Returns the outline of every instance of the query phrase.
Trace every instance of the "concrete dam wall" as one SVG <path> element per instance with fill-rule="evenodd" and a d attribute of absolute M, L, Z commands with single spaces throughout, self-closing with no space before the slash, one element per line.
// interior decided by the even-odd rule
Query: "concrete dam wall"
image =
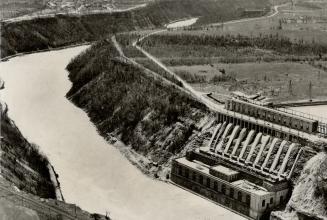
<path fill-rule="evenodd" d="M 299 144 L 280 138 L 267 135 L 255 130 L 247 128 L 242 128 L 238 125 L 226 122 L 222 122 L 217 125 L 209 144 L 209 149 L 211 153 L 227 160 L 230 162 L 239 166 L 243 166 L 255 172 L 275 180 L 289 179 L 296 162 L 301 154 L 301 147 Z"/>

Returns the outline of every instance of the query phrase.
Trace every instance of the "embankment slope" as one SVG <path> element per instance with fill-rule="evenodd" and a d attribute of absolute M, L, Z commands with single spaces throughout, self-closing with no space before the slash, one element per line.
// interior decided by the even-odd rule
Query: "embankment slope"
<path fill-rule="evenodd" d="M 246 8 L 269 8 L 270 5 L 268 0 L 236 0 L 232 1 L 226 0 L 159 0 L 151 3 L 146 7 L 130 11 L 109 13 L 86 15 L 77 16 L 65 15 L 60 15 L 53 17 L 37 19 L 11 23 L 1 23 L 1 58 L 19 53 L 23 53 L 36 51 L 44 49 L 49 49 L 98 40 L 112 33 L 160 27 L 172 21 L 190 17 L 200 17 L 198 23 L 208 23 L 227 20 L 237 19 L 248 15 L 243 13 Z"/>
<path fill-rule="evenodd" d="M 209 138 L 207 130 L 213 122 L 213 116 L 206 107 L 188 95 L 184 90 L 177 86 L 167 82 L 163 79 L 153 77 L 143 69 L 124 62 L 117 58 L 117 52 L 110 41 L 103 41 L 96 44 L 73 60 L 68 66 L 70 80 L 73 82 L 73 86 L 67 95 L 77 106 L 84 109 L 98 129 L 100 134 L 109 140 L 111 136 L 116 136 L 132 149 L 160 166 L 144 167 L 143 171 L 158 175 L 163 171 L 173 157 L 180 155 L 188 149 L 200 145 Z"/>
<path fill-rule="evenodd" d="M 46 156 L 41 153 L 37 145 L 29 143 L 23 136 L 13 121 L 8 117 L 6 104 L 0 102 L 1 123 L 0 158 L 0 219 L 13 220 L 49 220 L 56 219 L 67 220 L 72 219 L 87 220 L 94 219 L 93 216 L 97 216 L 99 220 L 104 219 L 102 215 L 91 214 L 82 210 L 78 207 L 72 204 L 68 204 L 62 201 L 57 201 L 62 197 L 54 171 Z"/>
<path fill-rule="evenodd" d="M 297 183 L 294 189 L 290 200 L 285 211 L 281 212 L 276 212 L 272 214 L 273 219 L 287 220 L 288 219 L 327 219 L 327 152 L 321 152 L 309 160 L 305 166 Z"/>

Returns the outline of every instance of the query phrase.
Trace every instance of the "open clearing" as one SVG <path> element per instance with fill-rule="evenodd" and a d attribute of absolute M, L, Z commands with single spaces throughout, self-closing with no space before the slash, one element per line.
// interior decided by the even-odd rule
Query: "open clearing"
<path fill-rule="evenodd" d="M 233 91 L 242 91 L 249 94 L 254 94 L 259 93 L 276 101 L 309 99 L 310 93 L 309 84 L 312 83 L 312 91 L 311 89 L 312 98 L 319 99 L 327 96 L 327 89 L 325 86 L 327 82 L 327 72 L 312 66 L 306 63 L 299 63 L 282 62 L 278 63 L 251 63 L 229 64 L 216 64 L 206 65 L 184 66 L 175 66 L 170 68 L 191 83 L 197 90 L 208 93 L 212 92 L 212 93 L 228 95 Z M 221 74 L 223 70 L 225 70 L 225 74 Z"/>
<path fill-rule="evenodd" d="M 281 36 L 285 36 L 295 41 L 303 40 L 309 42 L 315 41 L 316 42 L 327 44 L 327 3 L 299 2 L 293 6 L 291 5 L 284 6 L 279 8 L 279 12 L 276 16 L 268 18 L 235 23 L 221 24 L 223 25 L 203 27 L 197 30 L 178 30 L 179 33 L 201 35 L 205 34 L 212 35 L 227 35 L 229 34 L 236 35 L 240 34 L 250 36 L 268 35 L 272 34 L 273 35 L 277 34 Z M 166 34 L 176 34 L 176 31 L 172 32 L 166 32 Z"/>

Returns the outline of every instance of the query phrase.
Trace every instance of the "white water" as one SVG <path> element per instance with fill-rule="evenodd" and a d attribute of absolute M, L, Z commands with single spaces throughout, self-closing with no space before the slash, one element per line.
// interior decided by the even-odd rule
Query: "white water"
<path fill-rule="evenodd" d="M 1 99 L 7 103 L 9 108 L 9 115 L 15 122 L 25 136 L 31 141 L 37 143 L 48 157 L 58 173 L 64 196 L 67 202 L 74 203 L 89 211 L 105 213 L 106 210 L 110 211 L 112 217 L 117 220 L 128 219 L 142 220 L 151 219 L 177 219 L 199 220 L 206 219 L 244 219 L 238 215 L 184 190 L 172 185 L 153 180 L 145 176 L 133 166 L 112 146 L 106 143 L 97 133 L 95 128 L 83 111 L 76 107 L 65 98 L 66 92 L 72 87 L 67 77 L 68 73 L 64 70 L 70 59 L 87 47 L 83 46 L 64 50 L 33 54 L 15 58 L 7 62 L 0 63 L 0 75 L 5 81 L 5 90 L 1 90 Z"/>
<path fill-rule="evenodd" d="M 184 20 L 172 23 L 167 25 L 167 28 L 176 28 L 189 26 L 195 23 L 197 23 L 195 22 L 199 19 L 197 18 L 190 18 L 192 19 Z"/>

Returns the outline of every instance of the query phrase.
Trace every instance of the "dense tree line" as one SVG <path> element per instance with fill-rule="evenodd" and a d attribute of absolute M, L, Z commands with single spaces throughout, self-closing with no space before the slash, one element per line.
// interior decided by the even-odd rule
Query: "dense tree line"
<path fill-rule="evenodd" d="M 279 34 L 273 35 L 247 36 L 235 35 L 208 35 L 172 34 L 166 35 L 162 34 L 160 35 L 154 35 L 150 37 L 145 39 L 142 43 L 143 46 L 148 47 L 161 47 L 164 45 L 201 46 L 209 46 L 223 48 L 246 48 L 246 47 L 263 49 L 270 50 L 283 54 L 304 55 L 304 54 L 308 55 L 311 54 L 320 56 L 327 53 L 327 45 L 322 45 L 314 42 L 310 43 L 306 43 L 300 39 L 298 42 L 292 42 L 289 38 L 282 36 L 277 35 Z"/>
<path fill-rule="evenodd" d="M 120 135 L 121 139 L 124 143 L 129 144 L 137 151 L 146 155 L 150 152 L 156 152 L 162 156 L 161 160 L 167 161 L 172 153 L 179 152 L 183 147 L 187 139 L 196 129 L 194 125 L 207 114 L 207 108 L 202 104 L 195 100 L 187 94 L 173 86 L 152 77 L 144 73 L 142 69 L 122 62 L 117 59 L 102 59 L 101 56 L 108 53 L 103 51 L 105 46 L 94 46 L 81 55 L 76 58 L 69 64 L 70 78 L 73 83 L 73 88 L 79 88 L 80 89 L 70 91 L 69 98 L 78 106 L 86 110 L 102 135 L 106 137 L 108 133 L 114 132 Z M 168 138 L 171 129 L 177 134 L 170 140 L 162 141 Z M 95 55 L 94 62 L 85 62 Z M 84 81 L 82 79 L 87 75 L 93 76 Z M 82 85 L 87 83 L 87 87 Z M 74 83 L 78 83 L 78 87 Z"/>
<path fill-rule="evenodd" d="M 84 85 L 90 81 L 94 78 L 99 74 L 106 70 L 107 70 L 111 67 L 109 64 L 108 60 L 112 59 L 117 56 L 120 56 L 117 50 L 111 43 L 110 37 L 109 39 L 102 40 L 94 44 L 88 49 L 80 54 L 72 60 L 66 68 L 70 72 L 69 77 L 72 82 L 74 82 L 73 86 L 67 95 L 73 94 Z M 79 74 L 72 74 L 77 73 Z"/>
<path fill-rule="evenodd" d="M 131 11 L 77 16 L 61 15 L 49 18 L 42 18 L 6 24 L 1 23 L 1 58 L 18 53 L 35 51 L 43 49 L 53 48 L 86 42 L 95 41 L 107 37 L 108 34 L 160 27 L 172 21 L 189 17 L 200 17 L 201 22 L 211 22 L 235 19 L 245 16 L 238 12 L 240 7 L 255 6 L 261 8 L 269 5 L 268 0 L 236 0 L 232 1 L 226 0 L 163 0 L 152 2 L 146 7 Z"/>

